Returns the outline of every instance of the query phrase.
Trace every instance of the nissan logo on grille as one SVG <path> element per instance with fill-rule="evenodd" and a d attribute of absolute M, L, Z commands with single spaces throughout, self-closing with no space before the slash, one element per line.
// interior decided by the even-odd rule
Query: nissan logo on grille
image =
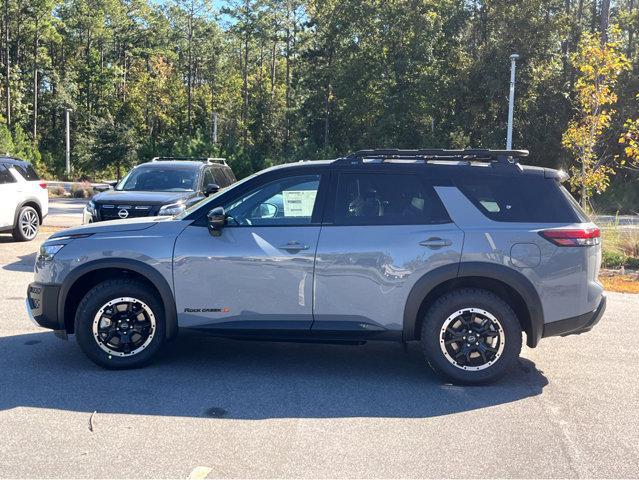
<path fill-rule="evenodd" d="M 129 216 L 129 212 L 127 209 L 123 208 L 121 208 L 118 212 L 118 216 L 122 219 L 124 219 L 128 217 Z"/>

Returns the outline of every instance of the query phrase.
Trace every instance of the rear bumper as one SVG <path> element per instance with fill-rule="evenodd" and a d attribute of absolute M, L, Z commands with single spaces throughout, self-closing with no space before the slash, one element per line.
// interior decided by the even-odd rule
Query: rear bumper
<path fill-rule="evenodd" d="M 599 321 L 603 315 L 606 307 L 606 296 L 603 295 L 598 307 L 594 311 L 574 317 L 544 324 L 543 333 L 542 337 L 560 336 L 564 336 L 584 333 L 590 331 Z"/>
<path fill-rule="evenodd" d="M 54 330 L 64 330 L 64 324 L 60 322 L 57 311 L 58 301 L 58 297 L 60 289 L 60 285 L 49 285 L 36 283 L 32 283 L 27 287 L 26 308 L 30 319 L 36 324 L 42 327 Z"/>

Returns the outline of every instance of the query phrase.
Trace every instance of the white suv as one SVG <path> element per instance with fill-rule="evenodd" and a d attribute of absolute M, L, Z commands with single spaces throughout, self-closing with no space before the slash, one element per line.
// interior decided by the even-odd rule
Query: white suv
<path fill-rule="evenodd" d="M 32 166 L 27 162 L 17 159 L 5 157 L 0 157 L 0 232 L 11 232 L 16 241 L 28 241 L 35 238 L 42 222 L 48 213 L 48 194 L 46 183 L 42 182 Z"/>

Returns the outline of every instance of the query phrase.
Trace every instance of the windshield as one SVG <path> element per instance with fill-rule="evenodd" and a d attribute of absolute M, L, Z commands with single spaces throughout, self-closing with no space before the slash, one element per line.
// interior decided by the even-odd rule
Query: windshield
<path fill-rule="evenodd" d="M 156 167 L 146 168 L 138 168 L 133 169 L 116 187 L 116 190 L 125 191 L 192 191 L 196 189 L 198 174 L 199 170 L 191 168 L 160 168 Z"/>
<path fill-rule="evenodd" d="M 263 172 L 257 172 L 253 174 L 239 181 L 238 181 L 214 194 L 207 197 L 192 205 L 185 210 L 174 218 L 178 220 L 186 218 L 189 215 L 209 202 L 213 200 L 219 196 L 228 192 L 243 184 L 256 176 Z"/>

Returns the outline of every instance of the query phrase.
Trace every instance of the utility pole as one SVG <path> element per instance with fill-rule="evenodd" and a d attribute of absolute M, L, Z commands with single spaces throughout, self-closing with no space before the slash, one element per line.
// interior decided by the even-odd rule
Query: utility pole
<path fill-rule="evenodd" d="M 507 135 L 506 147 L 507 151 L 512 149 L 512 139 L 513 119 L 515 84 L 515 79 L 516 61 L 519 57 L 518 53 L 510 55 L 511 65 L 510 85 L 508 118 Z"/>
<path fill-rule="evenodd" d="M 71 171 L 70 154 L 70 109 L 65 107 L 65 112 L 66 134 L 66 171 L 67 179 L 70 178 Z"/>

